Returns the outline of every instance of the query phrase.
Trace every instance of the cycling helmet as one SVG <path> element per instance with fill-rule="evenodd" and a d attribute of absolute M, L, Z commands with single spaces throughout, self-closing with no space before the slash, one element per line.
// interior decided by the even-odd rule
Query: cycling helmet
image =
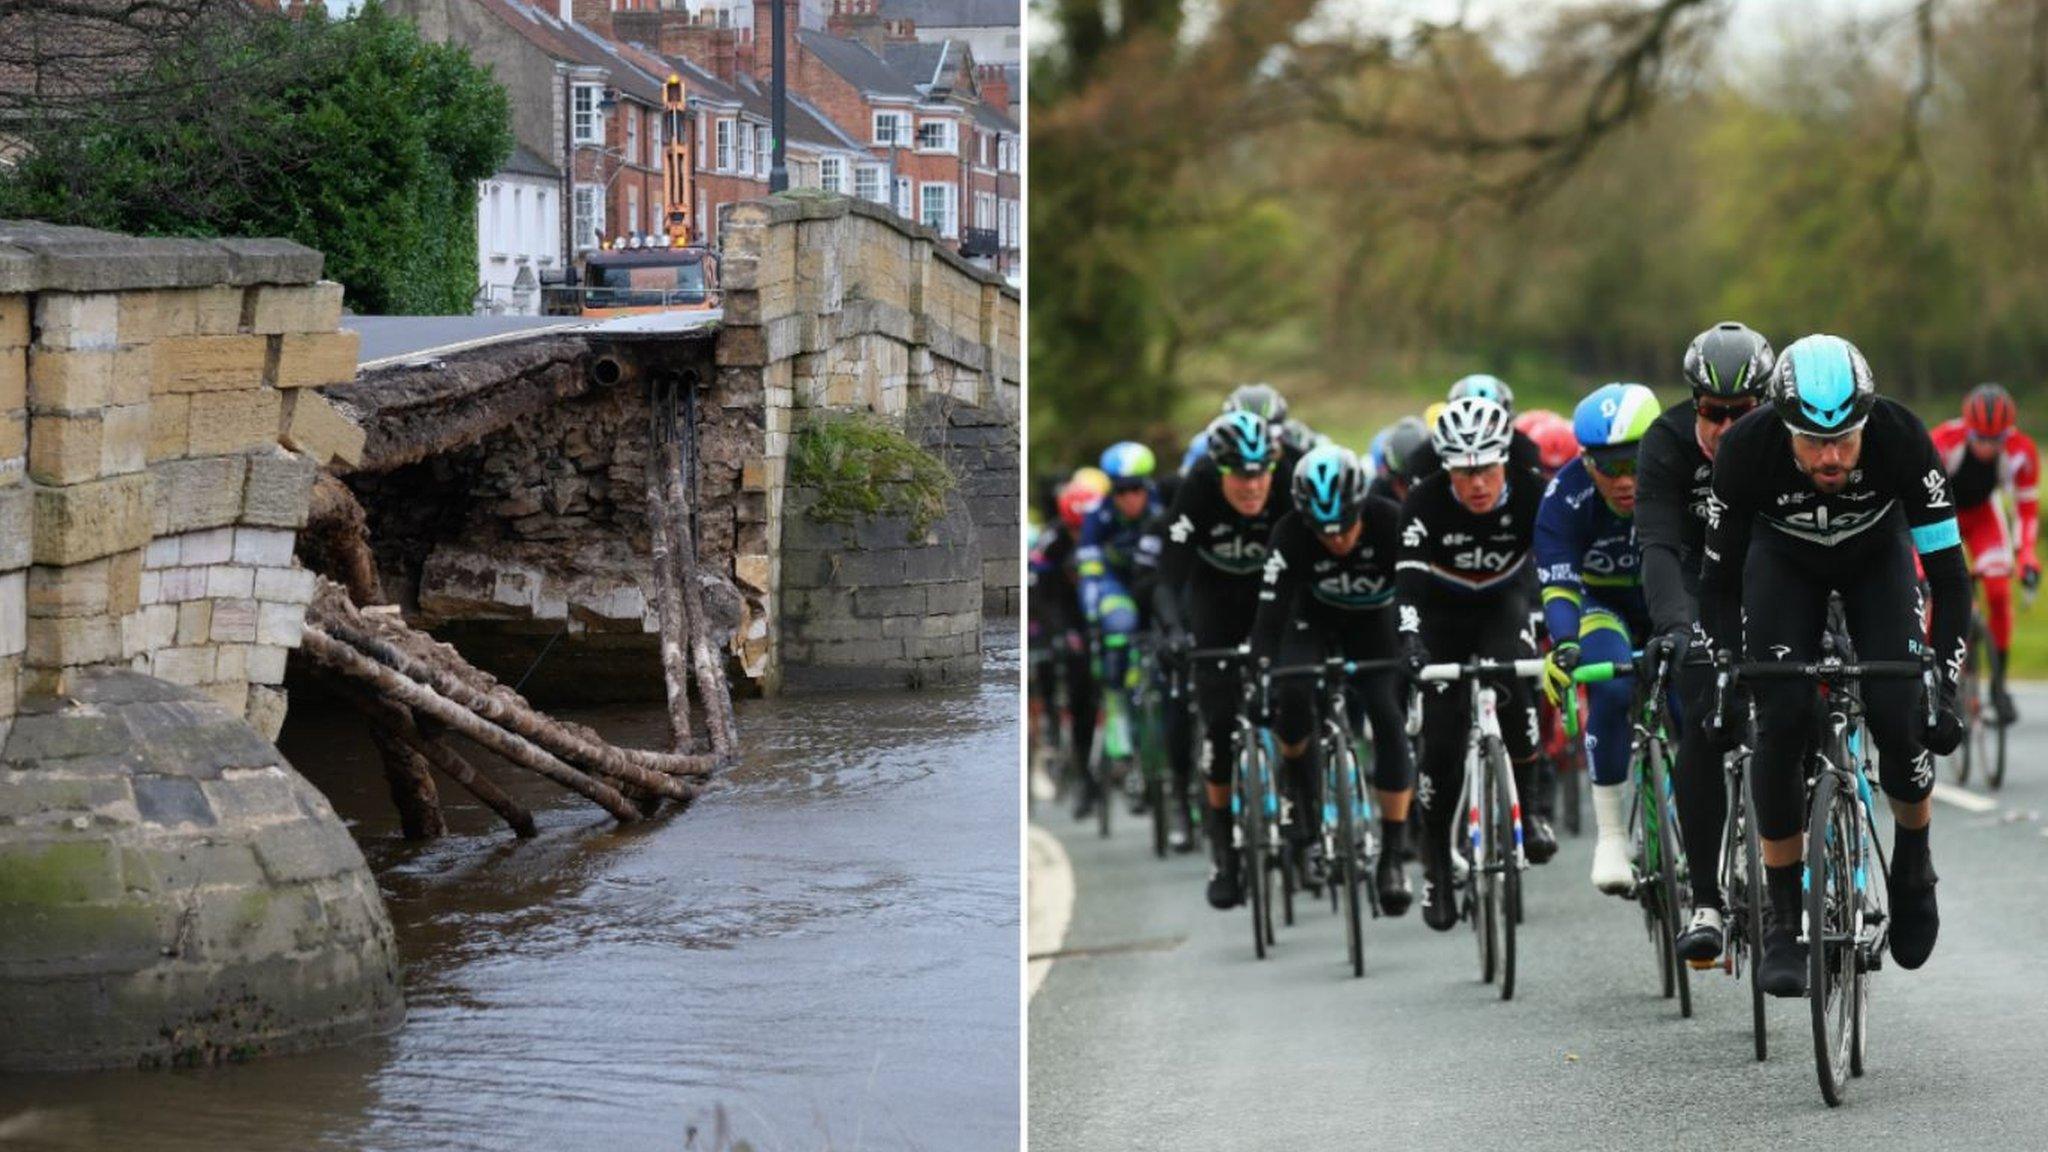
<path fill-rule="evenodd" d="M 1222 412 L 1247 411 L 1259 415 L 1270 423 L 1277 425 L 1286 422 L 1288 413 L 1287 403 L 1277 390 L 1265 383 L 1255 383 L 1240 386 L 1231 392 L 1224 402 Z"/>
<path fill-rule="evenodd" d="M 1660 403 L 1650 388 L 1634 383 L 1610 383 L 1600 387 L 1583 399 L 1575 409 L 1572 432 L 1583 450 L 1601 464 L 1620 458 L 1633 458 L 1638 443 L 1661 411 Z"/>
<path fill-rule="evenodd" d="M 1315 432 L 1303 422 L 1295 419 L 1288 419 L 1281 424 L 1278 435 L 1279 440 L 1284 447 L 1298 454 L 1304 453 L 1330 442 L 1328 437 Z"/>
<path fill-rule="evenodd" d="M 1102 453 L 1100 460 L 1101 469 L 1108 475 L 1113 491 L 1122 491 L 1146 487 L 1152 479 L 1156 468 L 1156 459 L 1151 449 L 1145 445 L 1134 441 L 1125 441 L 1113 445 Z"/>
<path fill-rule="evenodd" d="M 1419 451 L 1431 440 L 1429 429 L 1417 418 L 1410 416 L 1397 421 L 1388 431 L 1385 446 L 1385 467 L 1391 474 L 1406 480 L 1414 479 L 1413 471 Z"/>
<path fill-rule="evenodd" d="M 1207 431 L 1206 427 L 1191 438 L 1181 459 L 1179 471 L 1184 474 L 1193 469 L 1195 465 L 1207 457 L 1208 448 Z"/>
<path fill-rule="evenodd" d="M 1507 409 L 1496 400 L 1475 395 L 1470 395 L 1448 402 L 1436 421 L 1431 440 L 1445 469 L 1482 467 L 1505 462 L 1512 435 L 1512 427 Z"/>
<path fill-rule="evenodd" d="M 1070 478 L 1069 484 L 1085 487 L 1099 495 L 1107 495 L 1111 488 L 1110 476 L 1101 469 L 1091 466 L 1084 466 L 1075 470 Z"/>
<path fill-rule="evenodd" d="M 1554 412 L 1546 412 L 1544 419 L 1532 423 L 1523 431 L 1537 446 L 1541 469 L 1548 475 L 1553 475 L 1579 455 L 1581 448 L 1571 421 Z"/>
<path fill-rule="evenodd" d="M 1967 396 L 1962 408 L 1962 419 L 1969 433 L 1980 438 L 1997 438 L 2012 430 L 2016 423 L 2016 406 L 2007 391 L 1999 385 L 1987 382 L 1976 387 Z"/>
<path fill-rule="evenodd" d="M 1873 376 L 1862 354 L 1846 340 L 1832 335 L 1810 335 L 1792 343 L 1776 361 L 1770 387 L 1771 400 L 1781 419 L 1792 431 L 1819 438 L 1836 438 L 1858 430 L 1867 419 L 1876 399 Z"/>
<path fill-rule="evenodd" d="M 1538 428 L 1544 423 L 1561 418 L 1557 412 L 1546 408 L 1540 408 L 1522 412 L 1514 415 L 1512 423 L 1515 430 L 1533 439 Z"/>
<path fill-rule="evenodd" d="M 1220 416 L 1210 424 L 1207 433 L 1207 455 L 1224 471 L 1256 475 L 1271 471 L 1278 463 L 1278 446 L 1274 441 L 1268 423 L 1250 410 L 1236 410 Z"/>
<path fill-rule="evenodd" d="M 1426 429 L 1434 429 L 1438 418 L 1447 406 L 1447 401 L 1438 401 L 1427 406 L 1424 411 L 1422 419 Z"/>
<path fill-rule="evenodd" d="M 1477 396 L 1496 401 L 1503 409 L 1512 414 L 1513 408 L 1513 392 L 1505 382 L 1490 374 L 1472 374 L 1461 378 L 1452 384 L 1446 400 L 1453 401 L 1469 396 Z"/>
<path fill-rule="evenodd" d="M 1071 530 L 1078 531 L 1084 520 L 1100 503 L 1102 494 L 1071 480 L 1061 492 L 1058 503 L 1059 519 Z"/>
<path fill-rule="evenodd" d="M 1711 396 L 1729 399 L 1746 396 L 1761 396 L 1769 383 L 1776 360 L 1772 347 L 1762 335 L 1737 322 L 1723 322 L 1695 336 L 1686 351 L 1683 362 L 1683 373 L 1695 396 Z"/>
<path fill-rule="evenodd" d="M 1368 484 L 1363 468 L 1354 453 L 1338 445 L 1325 445 L 1312 449 L 1297 463 L 1292 484 L 1294 506 L 1311 526 L 1326 535 L 1341 534 L 1355 523 L 1365 500 Z"/>
<path fill-rule="evenodd" d="M 1362 465 L 1375 475 L 1384 473 L 1387 467 L 1386 454 L 1387 441 L 1393 429 L 1393 425 L 1388 425 L 1377 431 L 1369 442 L 1365 456 L 1361 460 Z"/>

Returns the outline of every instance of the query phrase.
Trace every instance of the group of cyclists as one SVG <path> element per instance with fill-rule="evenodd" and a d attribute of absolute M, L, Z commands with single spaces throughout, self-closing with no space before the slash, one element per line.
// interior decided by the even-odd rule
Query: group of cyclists
<path fill-rule="evenodd" d="M 1881 786 L 1895 819 L 1888 883 L 1890 954 L 1902 968 L 1920 968 L 1933 951 L 1940 926 L 1929 837 L 1934 759 L 1962 739 L 1960 691 L 1975 578 L 1985 590 L 1991 704 L 2001 724 L 2016 718 L 2004 677 L 2012 630 L 2012 579 L 2035 588 L 2038 454 L 2005 390 L 1990 383 L 1971 390 L 1959 417 L 1929 431 L 1907 406 L 1881 395 L 1863 354 L 1839 336 L 1810 335 L 1777 352 L 1761 333 L 1731 321 L 1699 333 L 1683 353 L 1686 400 L 1668 409 L 1641 383 L 1608 383 L 1588 393 L 1570 414 L 1516 411 L 1510 386 L 1490 374 L 1463 377 L 1426 413 L 1383 428 L 1362 456 L 1309 430 L 1264 383 L 1235 389 L 1171 475 L 1143 443 L 1116 443 L 1050 493 L 1053 516 L 1031 546 L 1029 598 L 1034 706 L 1069 718 L 1066 770 L 1080 816 L 1115 801 L 1091 767 L 1104 693 L 1131 694 L 1191 652 L 1238 648 L 1244 662 L 1193 662 L 1194 708 L 1171 714 L 1165 735 L 1174 849 L 1210 851 L 1207 903 L 1226 910 L 1247 898 L 1232 815 L 1232 740 L 1246 707 L 1277 748 L 1283 829 L 1299 875 L 1312 887 L 1324 876 L 1318 694 L 1306 681 L 1274 682 L 1268 708 L 1239 679 L 1265 668 L 1340 657 L 1361 667 L 1347 687 L 1354 730 L 1371 734 L 1370 788 L 1381 849 L 1371 883 L 1381 912 L 1401 917 L 1418 897 L 1407 867 L 1419 859 L 1421 919 L 1439 932 L 1459 923 L 1456 837 L 1473 695 L 1415 678 L 1432 662 L 1543 660 L 1541 678 L 1497 677 L 1493 696 L 1520 806 L 1520 847 L 1531 865 L 1554 858 L 1555 706 L 1582 690 L 1572 673 L 1583 664 L 1669 662 L 1676 755 L 1672 783 L 1692 906 L 1675 948 L 1698 968 L 1721 957 L 1727 921 L 1716 873 L 1728 818 L 1722 757 L 1749 748 L 1752 814 L 1761 838 L 1765 914 L 1758 978 L 1771 995 L 1805 995 L 1809 969 L 1800 922 L 1805 772 L 1819 692 L 1810 681 L 1758 678 L 1740 707 L 1717 690 L 1716 670 L 1734 661 L 1815 661 L 1832 607 L 1861 660 L 1932 662 L 1932 710 L 1922 682 L 1872 679 L 1861 688 Z M 1583 757 L 1596 832 L 1590 881 L 1604 893 L 1636 889 L 1627 818 L 1632 682 L 1620 678 L 1584 686 Z"/>

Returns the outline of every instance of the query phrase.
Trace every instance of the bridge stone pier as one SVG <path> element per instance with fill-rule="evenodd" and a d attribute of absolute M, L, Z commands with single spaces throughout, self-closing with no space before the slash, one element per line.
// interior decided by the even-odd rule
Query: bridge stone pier
<path fill-rule="evenodd" d="M 293 558 L 317 467 L 360 452 L 363 436 L 315 390 L 355 374 L 355 337 L 337 331 L 342 289 L 319 280 L 320 255 L 284 241 L 137 240 L 85 230 L 0 221 L 0 1020 L 0 1069 L 196 1063 L 337 1041 L 393 1026 L 402 1011 L 391 925 L 360 853 L 330 807 L 270 746 L 283 716 L 286 654 L 298 643 L 313 579 Z"/>

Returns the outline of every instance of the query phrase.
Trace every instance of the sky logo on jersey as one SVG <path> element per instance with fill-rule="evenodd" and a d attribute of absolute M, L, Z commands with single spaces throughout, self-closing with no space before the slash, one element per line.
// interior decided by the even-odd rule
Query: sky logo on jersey
<path fill-rule="evenodd" d="M 1927 492 L 1927 507 L 1933 508 L 1951 507 L 1947 491 L 1946 476 L 1940 468 L 1930 470 L 1923 478 L 1922 482 Z"/>
<path fill-rule="evenodd" d="M 1168 531 L 1169 536 L 1175 544 L 1186 544 L 1194 530 L 1191 519 L 1185 513 L 1171 525 Z"/>

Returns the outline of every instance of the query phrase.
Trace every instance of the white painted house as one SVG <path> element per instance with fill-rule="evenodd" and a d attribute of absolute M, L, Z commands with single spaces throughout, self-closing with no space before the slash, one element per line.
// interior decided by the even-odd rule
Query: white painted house
<path fill-rule="evenodd" d="M 538 315 L 542 279 L 559 279 L 563 266 L 560 206 L 561 172 L 526 148 L 518 146 L 500 170 L 478 185 L 477 235 L 478 243 L 478 288 L 473 308 L 479 314 Z"/>

